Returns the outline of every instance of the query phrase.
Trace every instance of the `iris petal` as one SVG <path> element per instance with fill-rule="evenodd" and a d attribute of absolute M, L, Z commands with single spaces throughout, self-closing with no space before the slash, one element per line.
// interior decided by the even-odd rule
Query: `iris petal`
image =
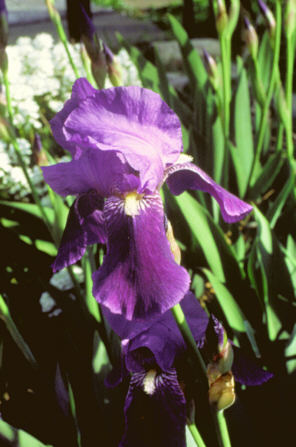
<path fill-rule="evenodd" d="M 234 355 L 234 359 L 232 367 L 232 371 L 236 381 L 245 385 L 250 386 L 257 386 L 261 385 L 269 380 L 273 377 L 272 373 L 263 369 L 259 364 L 259 362 L 243 353 L 242 350 L 234 346 L 233 347 Z"/>
<path fill-rule="evenodd" d="M 65 104 L 64 108 L 51 122 L 54 136 L 57 141 L 77 158 L 87 149 L 115 150 L 121 152 L 131 167 L 140 173 L 142 190 L 153 192 L 161 181 L 165 167 L 176 161 L 182 149 L 182 135 L 179 119 L 159 95 L 150 90 L 135 86 L 125 87 L 117 87 L 98 91 L 87 85 L 87 81 L 79 78 L 74 85 L 71 99 Z"/>
<path fill-rule="evenodd" d="M 171 192 L 176 196 L 189 189 L 194 190 L 200 190 L 211 194 L 217 201 L 221 209 L 222 216 L 225 221 L 230 223 L 238 221 L 242 219 L 252 211 L 252 207 L 232 194 L 227 191 L 216 183 L 203 171 L 192 163 L 185 163 L 181 164 L 176 164 L 167 169 L 166 174 L 167 183 Z"/>
<path fill-rule="evenodd" d="M 114 193 L 123 193 L 130 190 L 136 189 L 139 185 L 139 180 L 136 174 L 125 161 L 122 155 L 114 151 L 98 151 L 90 150 L 84 152 L 82 156 L 77 160 L 65 163 L 59 163 L 55 165 L 42 167 L 43 174 L 46 182 L 50 185 L 53 190 L 62 196 L 82 194 L 91 190 L 95 190 L 103 197 L 107 197 Z"/>
<path fill-rule="evenodd" d="M 78 106 L 79 102 L 89 97 L 93 96 L 96 91 L 86 79 L 82 78 L 74 83 L 72 90 L 72 94 L 71 99 L 66 102 L 62 110 L 56 114 L 54 118 L 50 122 L 53 135 L 56 141 L 65 149 L 69 150 L 75 159 L 81 155 L 81 151 L 79 147 L 75 144 L 68 140 L 65 134 L 64 123 L 67 118 L 72 111 Z"/>
<path fill-rule="evenodd" d="M 173 259 L 164 229 L 164 214 L 160 195 L 157 193 L 150 196 L 145 196 L 139 203 L 139 213 L 133 216 L 126 215 L 124 211 L 124 200 L 113 196 L 105 201 L 104 214 L 108 237 L 107 253 L 101 267 L 93 276 L 93 293 L 98 302 L 109 308 L 112 313 L 124 315 L 128 320 L 135 319 L 149 319 L 155 315 L 163 313 L 180 301 L 188 290 L 190 281 L 187 271 L 176 263 Z"/>
<path fill-rule="evenodd" d="M 171 368 L 177 356 L 185 352 L 187 348 L 182 335 L 176 323 L 171 311 L 169 310 L 146 330 L 141 333 L 130 341 L 126 353 L 126 365 L 128 370 L 133 371 L 140 371 L 145 363 L 145 358 L 138 355 L 139 349 L 146 348 L 152 353 L 157 364 L 163 371 Z M 192 292 L 188 292 L 180 304 L 183 310 L 192 333 L 197 344 L 201 345 L 203 341 L 208 323 L 208 317 L 206 313 L 202 308 Z"/>
<path fill-rule="evenodd" d="M 90 192 L 90 193 L 79 196 L 72 205 L 70 209 L 66 226 L 63 235 L 57 256 L 52 266 L 54 272 L 77 262 L 84 254 L 87 246 L 98 243 L 106 243 L 106 235 L 102 210 L 103 208 L 103 200 L 94 192 Z"/>
<path fill-rule="evenodd" d="M 176 371 L 173 369 L 156 374 L 155 378 L 150 379 L 155 381 L 147 387 L 147 372 L 137 373 L 132 376 L 124 407 L 125 421 L 125 431 L 119 447 L 185 447 L 186 401 L 183 393 L 178 382 Z"/>

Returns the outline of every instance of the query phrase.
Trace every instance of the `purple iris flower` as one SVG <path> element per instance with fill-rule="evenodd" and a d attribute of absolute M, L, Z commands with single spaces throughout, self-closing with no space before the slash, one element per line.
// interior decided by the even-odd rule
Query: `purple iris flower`
<path fill-rule="evenodd" d="M 112 315 L 106 308 L 103 313 L 114 331 L 122 338 L 123 358 L 122 370 L 119 374 L 121 379 L 131 373 L 130 383 L 124 406 L 125 424 L 125 431 L 119 447 L 144 447 L 148 446 L 185 447 L 186 399 L 179 381 L 176 365 L 181 364 L 187 348 L 179 329 L 170 311 L 166 312 L 153 323 L 149 328 L 134 336 L 135 330 L 132 323 L 119 315 Z M 210 347 L 210 359 L 218 344 L 221 348 L 225 339 L 223 326 L 216 318 L 210 319 L 200 305 L 193 293 L 188 292 L 180 304 L 185 315 L 194 338 L 203 355 L 208 356 Z M 272 374 L 263 370 L 253 359 L 248 359 L 241 353 L 239 348 L 234 347 L 234 352 L 232 366 L 232 371 L 236 380 L 247 385 L 260 385 L 271 378 Z M 214 323 L 215 338 L 207 341 L 209 328 Z M 229 371 L 225 370 L 222 374 Z"/>
<path fill-rule="evenodd" d="M 82 257 L 88 244 L 107 242 L 107 252 L 102 265 L 93 275 L 93 293 L 97 301 L 114 313 L 124 315 L 128 320 L 137 319 L 144 320 L 163 313 L 180 301 L 188 291 L 190 279 L 186 270 L 174 261 L 165 232 L 163 207 L 159 191 L 165 180 L 172 193 L 177 195 L 188 189 L 197 189 L 210 193 L 219 203 L 223 218 L 228 222 L 238 221 L 249 213 L 252 207 L 228 192 L 218 185 L 199 168 L 190 162 L 190 157 L 182 155 L 182 133 L 178 117 L 154 91 L 134 86 L 96 90 L 82 77 L 75 82 L 71 97 L 51 122 L 53 134 L 57 142 L 72 154 L 73 161 L 42 168 L 45 180 L 61 196 L 76 195 L 77 199 L 71 209 L 65 231 L 57 257 L 53 265 L 54 272 L 74 263 Z"/>
<path fill-rule="evenodd" d="M 140 446 L 169 447 L 185 447 L 186 405 L 186 399 L 178 379 L 178 374 L 175 368 L 175 361 L 183 355 L 186 350 L 186 345 L 171 312 L 167 311 L 164 315 L 159 318 L 151 327 L 131 339 L 124 339 L 123 344 L 123 352 L 126 370 L 132 373 L 129 388 L 124 405 L 125 423 L 125 431 L 119 447 L 136 447 Z M 208 317 L 193 294 L 189 291 L 180 304 L 186 315 L 197 345 L 202 346 L 208 321 Z M 119 316 L 115 328 L 118 335 L 128 335 L 134 332 L 132 323 L 124 321 L 124 317 Z M 114 320 L 110 320 L 109 312 L 106 319 L 114 325 Z"/>

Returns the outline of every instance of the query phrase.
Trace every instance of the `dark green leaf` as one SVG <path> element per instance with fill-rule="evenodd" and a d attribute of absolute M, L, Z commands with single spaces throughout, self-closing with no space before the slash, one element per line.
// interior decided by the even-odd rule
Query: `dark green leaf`
<path fill-rule="evenodd" d="M 244 322 L 245 318 L 242 312 L 235 299 L 231 294 L 227 288 L 219 280 L 213 273 L 206 269 L 203 270 L 215 291 L 216 296 L 220 306 L 230 327 L 235 331 L 242 332 L 246 332 L 246 330 Z"/>
<path fill-rule="evenodd" d="M 0 419 L 0 438 L 3 442 L 7 442 L 13 447 L 53 447 L 39 441 L 39 440 L 23 430 L 15 428 L 3 420 Z"/>
<path fill-rule="evenodd" d="M 219 280 L 224 282 L 226 278 L 225 268 L 231 270 L 232 276 L 236 275 L 241 276 L 241 274 L 238 263 L 231 248 L 226 241 L 223 232 L 215 223 L 204 207 L 197 202 L 188 192 L 184 192 L 181 196 L 174 197 L 191 230 L 192 233 L 198 242 L 201 248 L 209 266 Z"/>
<path fill-rule="evenodd" d="M 43 220 L 42 216 L 38 207 L 36 204 L 27 203 L 19 202 L 6 201 L 0 200 L 0 205 L 2 205 L 20 210 L 26 213 L 30 214 Z M 54 222 L 54 212 L 51 208 L 47 207 L 44 206 L 43 208 L 46 213 L 50 223 L 53 224 Z"/>
<path fill-rule="evenodd" d="M 281 169 L 283 165 L 284 160 L 280 151 L 279 151 L 269 156 L 267 163 L 263 166 L 262 171 L 260 175 L 257 179 L 254 185 L 250 191 L 250 197 L 255 200 L 260 194 L 264 194 L 271 186 L 276 178 Z"/>
<path fill-rule="evenodd" d="M 174 35 L 180 47 L 182 53 L 184 65 L 190 82 L 192 91 L 195 92 L 196 87 L 201 91 L 202 91 L 207 81 L 208 76 L 206 70 L 202 61 L 198 53 L 192 45 L 188 36 L 185 30 L 175 17 L 168 13 L 168 18 Z"/>

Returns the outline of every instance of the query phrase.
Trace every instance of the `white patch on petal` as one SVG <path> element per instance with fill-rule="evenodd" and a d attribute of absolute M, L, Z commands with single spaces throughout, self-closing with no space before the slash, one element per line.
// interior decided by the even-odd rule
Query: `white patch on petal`
<path fill-rule="evenodd" d="M 154 369 L 148 371 L 143 381 L 143 389 L 145 393 L 149 395 L 153 395 L 155 391 L 156 387 L 155 380 L 157 374 L 156 370 L 152 370 Z"/>
<path fill-rule="evenodd" d="M 175 163 L 174 161 L 174 165 L 179 164 L 181 164 L 191 162 L 193 161 L 193 157 L 189 155 L 182 153 L 181 153 L 176 161 Z"/>
<path fill-rule="evenodd" d="M 138 215 L 140 211 L 140 202 L 143 197 L 143 194 L 139 194 L 135 191 L 128 193 L 124 198 L 124 210 L 125 214 L 132 217 Z"/>

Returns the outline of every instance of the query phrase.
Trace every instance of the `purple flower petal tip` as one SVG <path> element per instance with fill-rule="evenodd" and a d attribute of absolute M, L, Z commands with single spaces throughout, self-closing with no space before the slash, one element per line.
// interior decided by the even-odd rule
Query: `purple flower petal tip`
<path fill-rule="evenodd" d="M 199 190 L 211 194 L 219 204 L 223 218 L 226 222 L 231 223 L 241 220 L 252 211 L 252 206 L 246 203 L 224 189 L 220 186 L 203 171 L 193 164 L 188 162 L 173 165 L 167 169 L 166 173 L 167 183 L 172 193 L 178 195 L 188 189 L 195 190 Z"/>
<path fill-rule="evenodd" d="M 233 346 L 234 354 L 234 359 L 232 369 L 232 371 L 236 381 L 245 385 L 250 386 L 259 386 L 273 378 L 274 374 L 270 372 L 265 370 L 260 366 L 258 361 L 254 359 L 249 358 L 237 347 Z"/>

